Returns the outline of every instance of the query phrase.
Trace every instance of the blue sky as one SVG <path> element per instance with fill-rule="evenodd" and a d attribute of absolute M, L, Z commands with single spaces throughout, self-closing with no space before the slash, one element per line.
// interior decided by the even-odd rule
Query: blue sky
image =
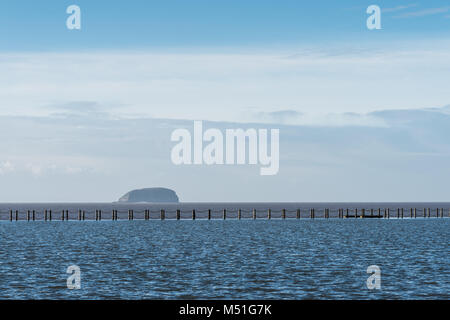
<path fill-rule="evenodd" d="M 307 44 L 323 44 L 347 42 L 388 41 L 399 41 L 429 37 L 448 37 L 450 30 L 450 4 L 444 0 L 413 1 L 415 0 L 395 1 L 391 0 L 377 1 L 345 0 L 341 1 L 255 0 L 242 1 L 237 0 L 221 1 L 193 0 L 153 1 L 141 0 L 125 1 L 47 0 L 41 1 L 25 0 L 1 1 L 0 8 L 0 50 L 13 51 L 21 50 L 92 49 L 113 48 L 117 49 L 156 48 L 177 48 L 254 46 L 258 47 L 283 46 L 299 46 Z M 378 4 L 384 11 L 382 17 L 382 31 L 372 32 L 367 30 L 365 23 L 367 17 L 365 10 L 370 4 Z M 72 4 L 80 5 L 82 12 L 82 30 L 70 32 L 65 27 L 66 14 L 65 9 Z"/>
<path fill-rule="evenodd" d="M 448 161 L 450 157 L 449 77 L 450 73 L 450 2 L 437 0 L 423 1 L 233 1 L 17 1 L 0 2 L 0 201 L 112 201 L 134 188 L 160 186 L 174 188 L 183 201 L 447 201 Z M 193 120 L 203 120 L 208 127 L 241 126 L 245 128 L 264 126 L 280 128 L 280 170 L 277 176 L 260 177 L 257 167 L 242 166 L 182 167 L 173 165 L 170 159 L 170 130 L 191 125 Z M 369 31 L 366 27 L 366 7 L 377 3 L 382 9 L 382 30 Z M 81 6 L 81 30 L 68 30 L 66 9 L 71 3 Z M 211 181 L 222 182 L 212 186 Z"/>

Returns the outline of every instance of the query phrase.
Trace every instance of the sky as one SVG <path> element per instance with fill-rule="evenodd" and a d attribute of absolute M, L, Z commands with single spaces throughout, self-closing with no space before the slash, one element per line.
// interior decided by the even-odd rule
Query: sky
<path fill-rule="evenodd" d="M 184 201 L 446 201 L 445 181 L 448 176 L 448 121 L 450 58 L 450 3 L 446 1 L 367 1 L 355 0 L 333 1 L 112 1 L 8 1 L 0 2 L 0 124 L 0 198 L 0 202 L 91 201 L 113 201 L 131 189 L 156 186 L 172 187 Z M 280 170 L 277 176 L 262 177 L 255 166 L 174 166 L 170 160 L 170 130 L 192 127 L 192 120 L 203 120 L 207 126 L 225 129 L 231 126 L 280 128 Z M 373 3 L 381 7 L 381 30 L 368 30 L 366 8 Z M 81 8 L 81 30 L 68 30 L 66 8 L 74 3 Z"/>

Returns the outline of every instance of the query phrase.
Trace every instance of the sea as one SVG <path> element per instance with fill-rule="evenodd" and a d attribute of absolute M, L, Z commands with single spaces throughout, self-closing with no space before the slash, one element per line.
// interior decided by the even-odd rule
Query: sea
<path fill-rule="evenodd" d="M 12 204 L 2 203 L 0 207 L 0 299 L 265 299 L 450 299 L 450 203 L 189 203 L 167 204 L 79 203 L 32 203 Z M 358 218 L 364 208 L 365 215 L 383 215 L 389 208 L 389 218 L 362 219 Z M 348 210 L 351 218 L 339 219 L 339 209 Z M 102 212 L 101 222 L 95 220 L 95 210 Z M 118 210 L 118 221 L 112 221 L 112 210 Z M 73 288 L 73 275 L 78 275 L 78 287 Z M 85 212 L 85 220 L 79 221 L 80 210 Z M 133 220 L 129 220 L 129 210 L 133 210 Z M 180 220 L 176 219 L 176 210 L 180 210 Z M 242 219 L 237 219 L 240 208 Z M 311 219 L 311 208 L 316 213 Z M 325 219 L 325 208 L 330 214 Z M 47 221 L 43 220 L 47 210 Z M 164 209 L 164 220 L 160 219 Z M 48 216 L 51 209 L 52 221 Z M 195 221 L 192 213 L 195 209 Z"/>

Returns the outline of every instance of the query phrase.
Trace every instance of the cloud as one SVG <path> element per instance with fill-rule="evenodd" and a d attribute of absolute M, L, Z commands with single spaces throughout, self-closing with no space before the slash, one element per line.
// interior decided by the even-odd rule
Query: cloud
<path fill-rule="evenodd" d="M 0 183 L 2 201 L 113 201 L 123 193 L 136 187 L 160 185 L 174 188 L 184 201 L 314 201 L 351 200 L 360 201 L 417 200 L 437 200 L 446 196 L 445 182 L 450 176 L 448 165 L 450 158 L 450 106 L 415 109 L 383 110 L 365 113 L 350 112 L 315 115 L 286 108 L 259 113 L 272 123 L 216 122 L 204 121 L 204 129 L 211 128 L 280 128 L 280 170 L 278 175 L 269 179 L 260 178 L 257 168 L 248 166 L 174 166 L 170 159 L 171 148 L 170 135 L 173 130 L 179 128 L 192 129 L 192 120 L 182 120 L 146 118 L 96 118 L 92 119 L 48 116 L 8 116 L 0 117 L 0 129 L 10 133 L 14 127 L 18 135 L 6 135 L 0 141 L 0 150 L 15 150 L 10 159 L 0 162 L 1 169 L 15 167 L 11 174 L 3 174 Z M 287 124 L 289 116 L 309 120 L 305 125 Z M 346 181 L 346 188 L 337 188 L 342 182 Z M 361 188 L 363 181 L 371 181 Z M 217 185 L 210 181 L 221 181 Z M 428 188 L 431 182 L 435 188 Z"/>
<path fill-rule="evenodd" d="M 417 6 L 417 4 L 410 4 L 406 5 L 399 5 L 394 7 L 388 8 L 383 8 L 382 11 L 383 13 L 387 13 L 396 12 L 411 8 Z"/>
<path fill-rule="evenodd" d="M 43 168 L 38 164 L 33 163 L 29 163 L 26 165 L 26 169 L 35 177 L 38 177 L 42 175 L 43 171 Z"/>
<path fill-rule="evenodd" d="M 432 8 L 411 12 L 409 12 L 395 16 L 395 18 L 404 18 L 421 17 L 425 16 L 438 14 L 445 13 L 449 11 L 450 11 L 450 6 L 445 6 L 447 7 Z"/>
<path fill-rule="evenodd" d="M 3 175 L 14 171 L 15 170 L 15 166 L 9 161 L 4 161 L 0 162 L 0 175 Z"/>
<path fill-rule="evenodd" d="M 302 113 L 294 110 L 278 110 L 280 111 L 264 112 L 260 112 L 252 113 L 249 118 L 254 118 L 257 122 L 270 123 L 291 124 L 298 120 L 302 115 Z"/>
<path fill-rule="evenodd" d="M 245 122 L 252 120 L 242 113 L 252 107 L 255 114 L 261 113 L 261 119 L 279 117 L 284 117 L 287 122 L 305 123 L 307 117 L 299 116 L 291 119 L 275 113 L 282 109 L 317 116 L 322 114 L 365 113 L 375 110 L 393 108 L 419 108 L 425 105 L 442 105 L 448 103 L 447 82 L 450 65 L 450 45 L 444 42 L 432 43 L 418 41 L 420 43 L 364 46 L 341 46 L 330 48 L 317 48 L 306 50 L 278 50 L 274 52 L 199 53 L 102 52 L 86 53 L 36 53 L 0 54 L 0 102 L 0 114 L 7 115 L 72 117 L 98 119 L 127 117 L 134 118 L 150 117 L 172 119 L 197 119 L 215 121 Z"/>

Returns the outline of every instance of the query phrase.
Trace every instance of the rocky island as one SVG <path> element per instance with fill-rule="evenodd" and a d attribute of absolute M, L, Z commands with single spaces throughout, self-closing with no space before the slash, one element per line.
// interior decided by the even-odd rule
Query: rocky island
<path fill-rule="evenodd" d="M 167 203 L 178 203 L 179 199 L 175 191 L 165 188 L 145 188 L 141 189 L 133 190 L 127 193 L 118 200 L 118 202 L 123 203 L 134 203 L 144 202 Z"/>

